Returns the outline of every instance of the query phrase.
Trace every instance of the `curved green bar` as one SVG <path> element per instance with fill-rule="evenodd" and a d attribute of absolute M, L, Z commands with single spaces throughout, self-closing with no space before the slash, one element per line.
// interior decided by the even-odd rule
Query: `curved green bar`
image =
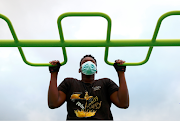
<path fill-rule="evenodd" d="M 141 61 L 142 62 L 130 63 L 125 63 L 121 65 L 118 66 L 133 66 L 142 65 L 146 63 L 149 59 L 151 52 L 153 48 L 154 47 L 150 47 L 149 49 L 146 57 L 145 60 Z M 115 62 L 110 62 L 107 60 L 108 56 L 108 48 L 109 50 L 108 46 L 105 50 L 105 54 L 104 58 L 105 62 L 109 65 L 113 65 L 114 63 Z"/>
<path fill-rule="evenodd" d="M 168 12 L 164 14 L 159 18 L 155 29 L 154 34 L 152 38 L 152 42 L 155 42 L 160 28 L 160 26 L 163 20 L 167 17 L 173 15 L 180 15 L 180 11 L 172 11 Z"/>
<path fill-rule="evenodd" d="M 19 41 L 13 27 L 11 21 L 5 16 L 1 14 L 0 13 L 0 18 L 1 18 L 7 22 L 5 23 L 7 23 L 13 37 L 15 43 L 18 44 Z M 33 63 L 29 63 L 26 59 L 23 53 L 23 52 L 22 48 L 18 46 L 18 49 L 24 62 L 29 65 Z"/>
<path fill-rule="evenodd" d="M 15 43 L 18 43 L 18 39 L 15 32 L 11 22 L 7 17 L 1 14 L 0 13 L 0 18 L 6 21 L 6 23 L 7 23 L 13 37 Z"/>
<path fill-rule="evenodd" d="M 164 14 L 160 17 L 157 23 L 153 36 L 151 40 L 144 39 L 134 40 L 111 40 L 110 42 L 111 26 L 111 20 L 109 16 L 103 13 L 95 12 L 71 12 L 60 15 L 57 21 L 59 32 L 60 37 L 60 41 L 58 40 L 23 40 L 19 41 L 17 37 L 13 27 L 9 19 L 5 16 L 1 14 L 0 13 L 0 18 L 1 18 L 6 21 L 10 30 L 14 40 L 6 41 L 8 40 L 0 40 L 0 47 L 18 47 L 18 49 L 24 62 L 29 65 L 34 66 L 52 66 L 51 64 L 47 63 L 32 63 L 26 60 L 25 56 L 21 47 L 62 47 L 63 52 L 64 60 L 65 61 L 60 64 L 62 65 L 66 64 L 67 60 L 67 56 L 65 47 L 105 47 L 105 52 L 104 61 L 109 65 L 113 65 L 114 63 L 108 61 L 108 53 L 109 47 L 140 47 L 145 46 L 149 47 L 149 49 L 145 59 L 144 61 L 133 63 L 125 63 L 122 65 L 131 66 L 140 65 L 145 64 L 149 59 L 154 45 L 155 46 L 180 46 L 180 39 L 156 39 L 159 31 L 160 26 L 163 20 L 167 17 L 173 15 L 180 15 L 180 11 L 172 11 Z M 68 17 L 73 17 L 76 16 L 82 16 L 86 17 L 93 16 L 103 17 L 108 21 L 107 32 L 106 41 L 98 40 L 75 40 L 77 41 L 72 40 L 68 40 L 64 41 L 64 39 L 61 22 L 63 18 Z"/>
<path fill-rule="evenodd" d="M 63 45 L 65 41 L 64 42 L 64 37 L 61 23 L 62 19 L 66 17 L 79 17 L 83 16 L 85 17 L 94 16 L 103 17 L 107 20 L 108 24 L 107 35 L 106 41 L 107 43 L 110 42 L 111 25 L 111 20 L 109 16 L 103 13 L 97 12 L 77 12 L 79 13 L 75 12 L 67 12 L 69 13 L 65 13 L 59 16 L 57 21 L 58 25 L 59 32 L 60 38 L 62 44 L 63 54 L 66 55 L 65 57 L 64 55 L 64 59 L 66 59 L 65 63 L 66 61 L 67 63 L 67 56 L 65 51 L 66 51 L 66 50 L 64 45 Z M 86 43 L 85 41 L 84 43 Z"/>
<path fill-rule="evenodd" d="M 5 23 L 7 23 L 13 37 L 15 43 L 18 44 L 19 42 L 19 41 L 13 27 L 11 21 L 5 16 L 1 14 L 0 13 L 0 18 L 1 18 L 7 22 Z M 17 46 L 23 60 L 27 65 L 36 66 L 54 66 L 48 63 L 32 63 L 26 60 L 26 58 L 22 49 L 20 46 Z M 65 61 L 60 64 L 62 65 L 66 64 L 65 63 Z M 67 51 L 63 51 L 63 52 L 63 54 L 67 54 L 65 53 L 64 52 L 66 52 Z M 67 63 L 67 60 L 66 61 Z"/>
<path fill-rule="evenodd" d="M 103 17 L 107 20 L 108 24 L 107 35 L 108 41 L 107 39 L 108 43 L 110 40 L 111 26 L 111 21 L 110 17 L 106 14 L 99 12 L 69 12 L 67 13 L 61 14 L 58 18 L 58 26 L 60 38 L 62 43 L 64 42 L 64 38 L 62 28 L 61 22 L 63 18 L 68 17 L 81 17 L 79 16 L 87 17 L 94 16 Z"/>
<path fill-rule="evenodd" d="M 168 12 L 162 15 L 158 20 L 154 33 L 152 39 L 152 43 L 155 43 L 156 41 L 157 36 L 160 28 L 160 26 L 163 20 L 167 17 L 173 15 L 180 15 L 180 11 L 171 11 L 169 12 Z M 145 60 L 140 62 L 134 63 L 125 63 L 122 65 L 119 66 L 132 66 L 145 64 L 149 59 L 153 48 L 153 46 L 150 46 L 150 47 L 146 56 Z M 110 62 L 107 60 L 108 56 L 108 47 L 106 47 L 105 52 L 105 59 L 104 57 L 105 62 L 109 65 L 113 65 L 115 63 Z"/>

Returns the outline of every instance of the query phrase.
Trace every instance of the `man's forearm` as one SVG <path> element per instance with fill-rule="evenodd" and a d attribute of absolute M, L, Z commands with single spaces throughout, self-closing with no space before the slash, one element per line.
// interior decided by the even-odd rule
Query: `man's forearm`
<path fill-rule="evenodd" d="M 118 97 L 121 105 L 123 106 L 121 107 L 127 107 L 125 108 L 129 107 L 129 97 L 128 90 L 125 78 L 125 76 L 124 72 L 120 71 L 118 71 L 119 83 Z"/>
<path fill-rule="evenodd" d="M 57 103 L 58 99 L 58 95 L 57 82 L 57 78 L 58 72 L 55 72 L 51 73 L 51 78 L 49 86 L 48 95 L 48 104 L 50 107 L 55 105 Z"/>

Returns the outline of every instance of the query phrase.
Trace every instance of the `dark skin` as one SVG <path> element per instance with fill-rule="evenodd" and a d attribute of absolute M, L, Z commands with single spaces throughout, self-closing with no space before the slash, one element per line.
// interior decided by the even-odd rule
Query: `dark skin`
<path fill-rule="evenodd" d="M 125 76 L 124 72 L 120 71 L 117 72 L 119 79 L 119 90 L 111 94 L 110 99 L 114 105 L 115 103 L 115 105 L 120 108 L 124 108 L 125 109 L 129 107 L 129 98 L 128 89 L 126 83 Z M 56 108 L 60 107 L 65 101 L 66 99 L 66 94 L 64 92 L 60 91 L 58 91 L 57 86 L 57 80 L 58 72 L 53 72 L 52 74 L 51 72 L 51 77 L 49 86 L 48 95 L 48 104 L 49 108 L 53 109 Z M 85 75 L 82 73 L 81 72 L 82 76 L 82 81 L 86 83 L 93 83 L 94 81 L 94 75 L 96 74 L 90 75 Z M 81 65 L 86 62 L 89 61 L 90 61 L 96 64 L 95 60 L 93 58 L 89 57 L 86 57 L 82 60 Z M 115 62 L 121 65 L 126 62 L 122 60 L 117 59 Z M 56 65 L 58 61 L 59 62 L 58 60 L 55 60 L 48 63 L 51 63 L 49 64 Z M 79 69 L 79 74 L 81 71 L 81 66 Z"/>

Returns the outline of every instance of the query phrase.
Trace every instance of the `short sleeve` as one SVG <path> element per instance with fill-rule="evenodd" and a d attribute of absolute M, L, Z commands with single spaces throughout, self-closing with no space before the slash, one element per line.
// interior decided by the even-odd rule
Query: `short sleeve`
<path fill-rule="evenodd" d="M 116 83 L 115 84 L 112 80 L 108 79 L 107 83 L 107 87 L 108 93 L 109 96 L 116 91 L 118 91 L 119 88 Z"/>
<path fill-rule="evenodd" d="M 58 91 L 63 91 L 66 95 L 70 87 L 68 86 L 70 86 L 70 82 L 69 81 L 71 80 L 65 79 L 60 83 L 60 85 L 58 87 Z"/>

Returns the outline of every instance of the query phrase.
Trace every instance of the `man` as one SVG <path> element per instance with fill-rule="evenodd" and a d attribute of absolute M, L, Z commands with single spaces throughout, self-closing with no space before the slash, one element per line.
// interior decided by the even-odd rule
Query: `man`
<path fill-rule="evenodd" d="M 129 107 L 129 96 L 127 87 L 124 73 L 126 68 L 126 66 L 118 66 L 118 64 L 122 65 L 125 61 L 120 60 L 116 60 L 113 66 L 116 70 L 119 78 L 119 87 L 111 80 L 107 78 L 97 79 L 99 80 L 94 80 L 95 73 L 97 73 L 97 64 L 96 60 L 93 56 L 89 55 L 86 55 L 81 59 L 80 64 L 79 73 L 81 73 L 82 80 L 78 80 L 73 78 L 65 78 L 63 82 L 57 87 L 57 77 L 60 65 L 58 60 L 49 62 L 53 65 L 58 65 L 53 67 L 49 67 L 50 73 L 51 73 L 51 77 L 48 94 L 48 106 L 52 109 L 60 107 L 66 100 L 67 102 L 67 112 L 68 110 L 67 120 L 113 120 L 113 119 L 110 108 L 111 107 L 111 103 L 115 104 L 117 107 L 125 109 Z"/>

